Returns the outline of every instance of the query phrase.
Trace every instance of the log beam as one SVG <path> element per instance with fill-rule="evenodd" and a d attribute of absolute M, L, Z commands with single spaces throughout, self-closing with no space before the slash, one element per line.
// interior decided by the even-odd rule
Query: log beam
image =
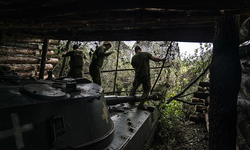
<path fill-rule="evenodd" d="M 209 87 L 210 85 L 210 83 L 208 82 L 199 82 L 199 86 L 204 87 Z"/>
<path fill-rule="evenodd" d="M 13 54 L 11 55 L 15 54 L 30 55 L 41 55 L 42 53 L 42 51 L 38 49 L 34 50 L 35 49 L 23 48 L 7 47 L 0 47 L 0 55 L 9 55 Z M 47 52 L 47 55 L 53 55 L 54 53 L 55 52 L 51 50 Z"/>
<path fill-rule="evenodd" d="M 28 64 L 26 63 L 31 64 L 38 64 L 40 61 L 40 59 L 36 57 L 29 57 L 25 56 L 23 57 L 17 56 L 19 57 L 15 56 L 16 57 L 10 56 L 6 56 L 4 57 L 0 57 L 0 64 L 15 64 L 13 63 L 18 64 Z"/>
<path fill-rule="evenodd" d="M 37 50 L 35 49 L 41 49 L 42 51 L 42 48 L 43 50 L 42 45 L 35 44 L 21 43 L 6 42 L 2 41 L 2 46 L 9 46 L 13 47 L 26 48 Z M 56 48 L 56 46 L 54 45 L 48 45 L 48 50 L 55 50 Z"/>
<path fill-rule="evenodd" d="M 14 37 L 10 37 L 5 35 L 4 37 L 3 35 L 2 41 L 4 42 L 19 43 L 43 43 L 43 39 L 39 38 L 34 38 L 22 37 L 18 36 Z M 58 40 L 49 39 L 49 44 L 52 45 L 59 45 L 60 43 L 60 41 Z"/>
<path fill-rule="evenodd" d="M 193 95 L 194 97 L 204 99 L 208 97 L 209 95 L 209 91 L 202 92 L 198 91 L 196 91 Z"/>
<path fill-rule="evenodd" d="M 236 146 L 236 131 L 237 109 L 237 98 L 240 87 L 241 77 L 241 68 L 239 60 L 239 15 L 232 15 L 226 12 L 225 12 L 220 16 L 215 17 L 215 32 L 213 44 L 214 46 L 213 51 L 213 55 L 211 64 L 210 69 L 210 94 L 209 117 L 209 150 L 216 150 L 220 149 L 235 150 Z"/>
<path fill-rule="evenodd" d="M 40 64 L 0 64 L 0 66 L 11 68 L 11 70 L 17 71 L 21 71 L 34 70 L 39 70 L 40 66 Z M 49 70 L 53 69 L 53 65 L 51 64 L 45 64 L 45 70 Z"/>

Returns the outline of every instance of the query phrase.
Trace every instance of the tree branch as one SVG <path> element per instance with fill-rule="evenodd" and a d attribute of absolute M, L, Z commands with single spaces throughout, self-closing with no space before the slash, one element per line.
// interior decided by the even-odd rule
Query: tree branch
<path fill-rule="evenodd" d="M 203 76 L 209 68 L 210 67 L 210 63 L 205 70 L 192 82 L 181 92 L 175 96 L 171 98 L 168 100 L 167 99 L 167 104 L 168 104 L 173 100 L 179 97 L 187 91 L 195 82 L 199 80 L 199 78 Z"/>

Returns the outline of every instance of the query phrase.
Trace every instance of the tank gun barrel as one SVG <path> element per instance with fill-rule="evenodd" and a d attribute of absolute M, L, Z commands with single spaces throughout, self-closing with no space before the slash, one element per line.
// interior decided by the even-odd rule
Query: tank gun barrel
<path fill-rule="evenodd" d="M 121 96 L 111 95 L 109 96 L 104 96 L 105 99 L 107 103 L 107 105 L 114 105 L 122 103 L 133 102 L 140 102 L 141 96 Z M 150 100 L 159 101 L 160 99 L 160 95 L 159 93 L 155 93 L 151 95 L 149 95 L 148 100 Z"/>

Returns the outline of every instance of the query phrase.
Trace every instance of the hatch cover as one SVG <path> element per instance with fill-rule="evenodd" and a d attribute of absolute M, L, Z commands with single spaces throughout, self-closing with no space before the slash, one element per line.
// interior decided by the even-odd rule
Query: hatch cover
<path fill-rule="evenodd" d="M 46 84 L 31 84 L 23 86 L 20 90 L 21 93 L 37 99 L 52 100 L 59 100 L 68 98 L 70 96 L 65 92 L 64 92 L 59 88 L 55 88 L 50 86 Z"/>

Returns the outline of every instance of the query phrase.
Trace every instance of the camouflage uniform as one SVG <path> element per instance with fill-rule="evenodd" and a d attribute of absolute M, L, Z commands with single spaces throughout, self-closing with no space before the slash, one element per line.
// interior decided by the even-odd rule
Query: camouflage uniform
<path fill-rule="evenodd" d="M 86 58 L 85 54 L 81 51 L 75 50 L 68 52 L 64 55 L 66 56 L 70 56 L 70 70 L 68 74 L 68 76 L 75 78 L 82 78 L 84 73 L 83 72 L 83 58 Z"/>
<path fill-rule="evenodd" d="M 136 78 L 135 78 L 133 82 L 133 86 L 130 92 L 131 93 L 129 94 L 134 96 L 138 87 L 142 84 L 143 88 L 143 93 L 141 99 L 143 103 L 148 99 L 149 92 L 151 88 L 150 76 L 144 76 L 146 77 Z"/>
<path fill-rule="evenodd" d="M 151 87 L 150 76 L 150 71 L 149 60 L 150 60 L 152 55 L 150 53 L 144 52 L 137 52 L 132 58 L 132 60 L 131 64 L 135 70 L 135 77 L 133 82 L 133 86 L 130 92 L 130 95 L 135 95 L 137 89 L 142 83 L 143 89 L 143 93 L 142 95 L 140 104 L 143 104 L 148 98 L 149 92 Z"/>
<path fill-rule="evenodd" d="M 97 48 L 93 54 L 92 60 L 89 68 L 89 71 L 92 78 L 93 82 L 99 84 L 97 85 L 101 85 L 101 78 L 100 76 L 101 72 L 101 68 L 103 64 L 104 59 L 107 55 L 108 56 L 113 53 L 113 51 L 109 52 L 106 52 L 107 50 L 105 46 L 101 46 Z"/>

